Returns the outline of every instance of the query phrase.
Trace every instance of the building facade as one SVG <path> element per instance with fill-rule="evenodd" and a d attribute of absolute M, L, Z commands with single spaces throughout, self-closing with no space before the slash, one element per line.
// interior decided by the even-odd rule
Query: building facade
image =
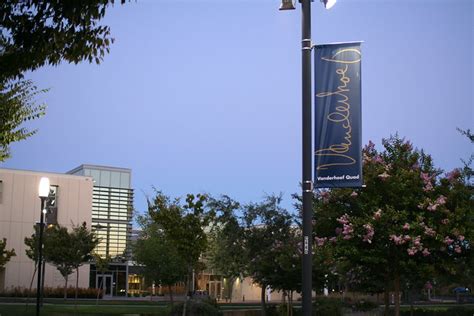
<path fill-rule="evenodd" d="M 95 263 L 91 263 L 89 287 L 103 287 L 105 296 L 117 296 L 129 294 L 129 284 L 137 281 L 134 275 L 129 275 L 130 250 L 129 245 L 132 230 L 133 200 L 133 190 L 131 186 L 131 169 L 91 165 L 82 165 L 68 172 L 68 174 L 92 177 L 93 183 L 92 206 L 91 210 L 92 222 L 92 230 L 100 240 L 95 252 L 102 258 L 110 258 L 110 263 L 107 271 L 97 271 Z"/>
<path fill-rule="evenodd" d="M 7 169 L 0 169 L 0 238 L 7 238 L 7 249 L 14 249 L 16 254 L 6 265 L 4 269 L 0 269 L 0 291 L 10 290 L 16 287 L 28 288 L 33 278 L 35 263 L 26 256 L 24 238 L 29 237 L 35 232 L 35 225 L 40 221 L 40 199 L 38 195 L 38 187 L 41 177 L 49 177 L 51 185 L 50 195 L 53 199 L 51 205 L 55 212 L 46 215 L 46 224 L 59 224 L 70 229 L 85 222 L 88 228 L 91 228 L 92 222 L 91 211 L 92 207 L 93 179 L 88 176 L 79 176 L 64 174 Z M 64 285 L 64 279 L 55 267 L 46 263 L 44 285 L 48 287 L 58 287 Z M 80 269 L 79 287 L 89 287 L 89 265 L 83 265 Z M 72 285 L 76 275 L 72 273 L 69 277 Z M 34 281 L 33 287 L 37 286 Z"/>

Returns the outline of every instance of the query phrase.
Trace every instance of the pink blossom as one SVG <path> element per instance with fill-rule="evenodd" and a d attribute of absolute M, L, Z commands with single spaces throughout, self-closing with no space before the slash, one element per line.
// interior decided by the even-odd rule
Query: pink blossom
<path fill-rule="evenodd" d="M 427 183 L 431 181 L 431 178 L 428 173 L 421 172 L 420 175 L 420 176 L 423 181 L 423 182 Z"/>
<path fill-rule="evenodd" d="M 443 205 L 446 203 L 446 197 L 442 195 L 440 195 L 435 202 L 436 204 Z"/>
<path fill-rule="evenodd" d="M 410 228 L 410 224 L 406 223 L 405 223 L 403 227 L 404 230 L 409 230 Z"/>
<path fill-rule="evenodd" d="M 365 153 L 363 153 L 363 159 L 364 163 L 367 163 L 371 161 L 371 157 Z"/>
<path fill-rule="evenodd" d="M 411 169 L 413 170 L 417 170 L 421 167 L 420 166 L 418 162 L 416 162 L 412 165 Z"/>
<path fill-rule="evenodd" d="M 413 256 L 416 254 L 417 250 L 416 248 L 412 247 L 413 248 L 409 248 L 407 249 L 408 255 Z"/>
<path fill-rule="evenodd" d="M 367 230 L 367 232 L 363 237 L 363 241 L 365 242 L 372 243 L 372 239 L 374 235 L 374 231 L 373 226 L 369 223 L 362 226 Z"/>
<path fill-rule="evenodd" d="M 415 247 L 416 247 L 420 248 L 422 245 L 421 240 L 421 236 L 417 236 L 414 241 L 413 243 Z"/>
<path fill-rule="evenodd" d="M 444 239 L 444 243 L 447 245 L 450 245 L 455 241 L 452 239 L 448 236 L 447 235 Z"/>
<path fill-rule="evenodd" d="M 393 234 L 389 236 L 389 239 L 393 241 L 396 245 L 401 245 L 405 243 L 405 241 L 402 237 L 401 235 L 397 236 Z"/>
<path fill-rule="evenodd" d="M 425 255 L 425 257 L 430 255 L 431 254 L 427 248 L 424 248 L 423 252 L 422 253 L 424 257 Z"/>
<path fill-rule="evenodd" d="M 353 224 L 344 224 L 343 226 L 343 230 L 342 234 L 344 235 L 348 235 L 353 233 L 354 231 L 352 225 Z"/>
<path fill-rule="evenodd" d="M 342 238 L 345 240 L 348 240 L 352 239 L 353 236 L 349 234 L 350 235 L 346 235 Z"/>
<path fill-rule="evenodd" d="M 336 235 L 340 235 L 342 232 L 342 228 L 338 227 L 335 229 L 335 231 Z"/>
<path fill-rule="evenodd" d="M 317 246 L 322 247 L 320 246 L 324 246 L 325 242 L 327 241 L 327 237 L 320 238 L 316 237 L 315 236 L 315 241 L 317 245 Z"/>
<path fill-rule="evenodd" d="M 425 231 L 424 234 L 428 236 L 433 237 L 436 235 L 436 231 L 431 228 L 427 227 L 425 227 Z"/>
<path fill-rule="evenodd" d="M 425 186 L 424 186 L 423 190 L 426 192 L 433 190 L 433 186 L 431 182 L 432 177 L 427 173 L 422 172 L 421 171 L 420 176 L 423 181 Z"/>
<path fill-rule="evenodd" d="M 323 203 L 327 203 L 329 202 L 330 194 L 328 191 L 322 191 L 320 194 L 320 195 L 322 199 Z"/>
<path fill-rule="evenodd" d="M 376 163 L 380 163 L 380 164 L 384 162 L 383 158 L 379 155 L 378 155 L 374 157 L 373 161 Z"/>
<path fill-rule="evenodd" d="M 442 219 L 441 222 L 443 225 L 447 225 L 449 223 L 449 219 Z"/>
<path fill-rule="evenodd" d="M 433 190 L 433 187 L 431 183 L 427 183 L 423 189 L 424 192 L 428 192 Z"/>
<path fill-rule="evenodd" d="M 383 173 L 378 175 L 379 178 L 383 181 L 384 181 L 391 176 L 385 171 Z"/>
<path fill-rule="evenodd" d="M 379 209 L 375 212 L 374 211 L 373 219 L 375 220 L 379 220 L 381 217 L 382 211 L 383 210 Z"/>
<path fill-rule="evenodd" d="M 410 237 L 412 236 L 406 235 L 403 237 L 404 242 L 405 241 L 411 241 L 412 238 Z"/>
<path fill-rule="evenodd" d="M 465 237 L 462 235 L 460 235 L 456 238 L 458 238 L 458 240 L 462 242 L 463 240 L 464 242 Z"/>
<path fill-rule="evenodd" d="M 369 142 L 365 147 L 364 150 L 367 151 L 373 151 L 375 149 L 375 145 L 370 139 Z"/>
<path fill-rule="evenodd" d="M 417 207 L 420 209 L 423 209 L 425 207 L 423 203 L 420 203 L 420 205 L 419 203 Z"/>
<path fill-rule="evenodd" d="M 334 243 L 336 243 L 337 239 L 337 237 L 331 237 L 330 239 L 329 237 L 329 242 Z"/>
<path fill-rule="evenodd" d="M 337 220 L 339 223 L 344 224 L 348 224 L 349 222 L 349 216 L 346 214 L 343 215 L 339 218 Z"/>
<path fill-rule="evenodd" d="M 353 191 L 350 196 L 353 197 L 357 197 L 358 195 L 358 193 L 354 191 Z"/>
<path fill-rule="evenodd" d="M 455 252 L 457 253 L 461 253 L 461 251 L 462 251 L 460 246 L 456 245 L 454 249 Z"/>
<path fill-rule="evenodd" d="M 446 172 L 446 177 L 448 181 L 452 183 L 460 177 L 461 173 L 459 169 L 455 169 L 451 171 L 447 173 Z"/>
<path fill-rule="evenodd" d="M 437 204 L 432 204 L 430 203 L 427 208 L 427 210 L 432 212 L 436 211 L 436 210 L 439 205 Z"/>

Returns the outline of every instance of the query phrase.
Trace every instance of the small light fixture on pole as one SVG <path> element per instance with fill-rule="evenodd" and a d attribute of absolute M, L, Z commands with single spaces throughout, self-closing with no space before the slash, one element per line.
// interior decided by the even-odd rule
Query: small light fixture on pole
<path fill-rule="evenodd" d="M 279 10 L 293 10 L 295 9 L 294 0 L 282 0 L 282 2 L 280 6 Z"/>
<path fill-rule="evenodd" d="M 330 9 L 334 6 L 337 1 L 338 0 L 321 0 L 321 1 L 324 5 L 326 9 Z"/>
<path fill-rule="evenodd" d="M 312 199 L 313 197 L 313 181 L 312 177 L 313 167 L 312 160 L 313 156 L 312 151 L 312 83 L 311 54 L 312 50 L 311 31 L 311 4 L 312 0 L 299 0 L 302 8 L 302 109 L 302 211 L 303 215 L 302 224 L 303 244 L 302 267 L 302 306 L 303 316 L 312 316 L 312 249 L 313 229 L 312 225 L 313 213 Z M 280 10 L 288 10 L 295 9 L 293 0 L 282 0 Z M 330 9 L 336 2 L 336 0 L 320 0 L 324 5 L 326 9 Z"/>
<path fill-rule="evenodd" d="M 40 314 L 41 287 L 41 278 L 42 252 L 43 244 L 42 237 L 43 239 L 44 221 L 44 217 L 46 212 L 45 207 L 45 203 L 49 195 L 50 189 L 50 183 L 49 178 L 45 177 L 41 177 L 38 189 L 38 195 L 41 200 L 40 225 L 39 229 L 38 246 L 38 252 L 37 285 L 36 313 L 37 316 L 41 315 Z"/>

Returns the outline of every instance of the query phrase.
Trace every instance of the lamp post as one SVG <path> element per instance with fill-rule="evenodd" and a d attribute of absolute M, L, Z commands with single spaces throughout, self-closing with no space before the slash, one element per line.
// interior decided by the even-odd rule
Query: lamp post
<path fill-rule="evenodd" d="M 313 191 L 312 170 L 312 106 L 311 53 L 312 49 L 311 34 L 311 0 L 300 0 L 302 8 L 302 191 L 303 203 L 302 207 L 303 215 L 303 247 L 302 270 L 302 307 L 304 316 L 310 316 L 312 313 L 312 195 Z M 282 0 L 280 10 L 291 10 L 295 9 L 294 0 Z M 335 4 L 336 0 L 320 0 L 328 10 Z"/>
<path fill-rule="evenodd" d="M 50 188 L 50 180 L 46 177 L 42 177 L 39 184 L 38 191 L 38 195 L 41 200 L 40 224 L 39 231 L 38 246 L 38 250 L 37 287 L 36 310 L 36 315 L 39 316 L 40 314 L 41 287 L 41 281 L 42 249 L 43 247 L 42 242 L 44 226 L 44 216 L 46 212 L 45 207 L 45 202 L 48 197 Z"/>

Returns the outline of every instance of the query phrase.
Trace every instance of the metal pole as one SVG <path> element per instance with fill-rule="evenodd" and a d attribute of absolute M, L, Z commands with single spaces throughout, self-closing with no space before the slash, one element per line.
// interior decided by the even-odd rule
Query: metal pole
<path fill-rule="evenodd" d="M 301 0 L 302 10 L 302 177 L 303 181 L 302 185 L 303 191 L 303 248 L 302 271 L 302 307 L 304 316 L 311 316 L 312 312 L 312 192 L 313 188 L 312 177 L 312 97 L 311 76 L 312 72 L 311 65 L 311 12 L 310 8 L 311 4 L 311 0 Z"/>
<path fill-rule="evenodd" d="M 41 202 L 40 223 L 39 231 L 38 246 L 38 265 L 37 272 L 38 270 L 37 277 L 37 289 L 36 310 L 36 315 L 39 316 L 40 314 L 41 287 L 42 283 L 42 281 L 41 283 L 42 271 L 41 267 L 42 263 L 42 243 L 44 224 L 44 215 L 43 210 L 45 206 L 45 202 L 46 198 L 45 197 L 41 197 Z"/>

